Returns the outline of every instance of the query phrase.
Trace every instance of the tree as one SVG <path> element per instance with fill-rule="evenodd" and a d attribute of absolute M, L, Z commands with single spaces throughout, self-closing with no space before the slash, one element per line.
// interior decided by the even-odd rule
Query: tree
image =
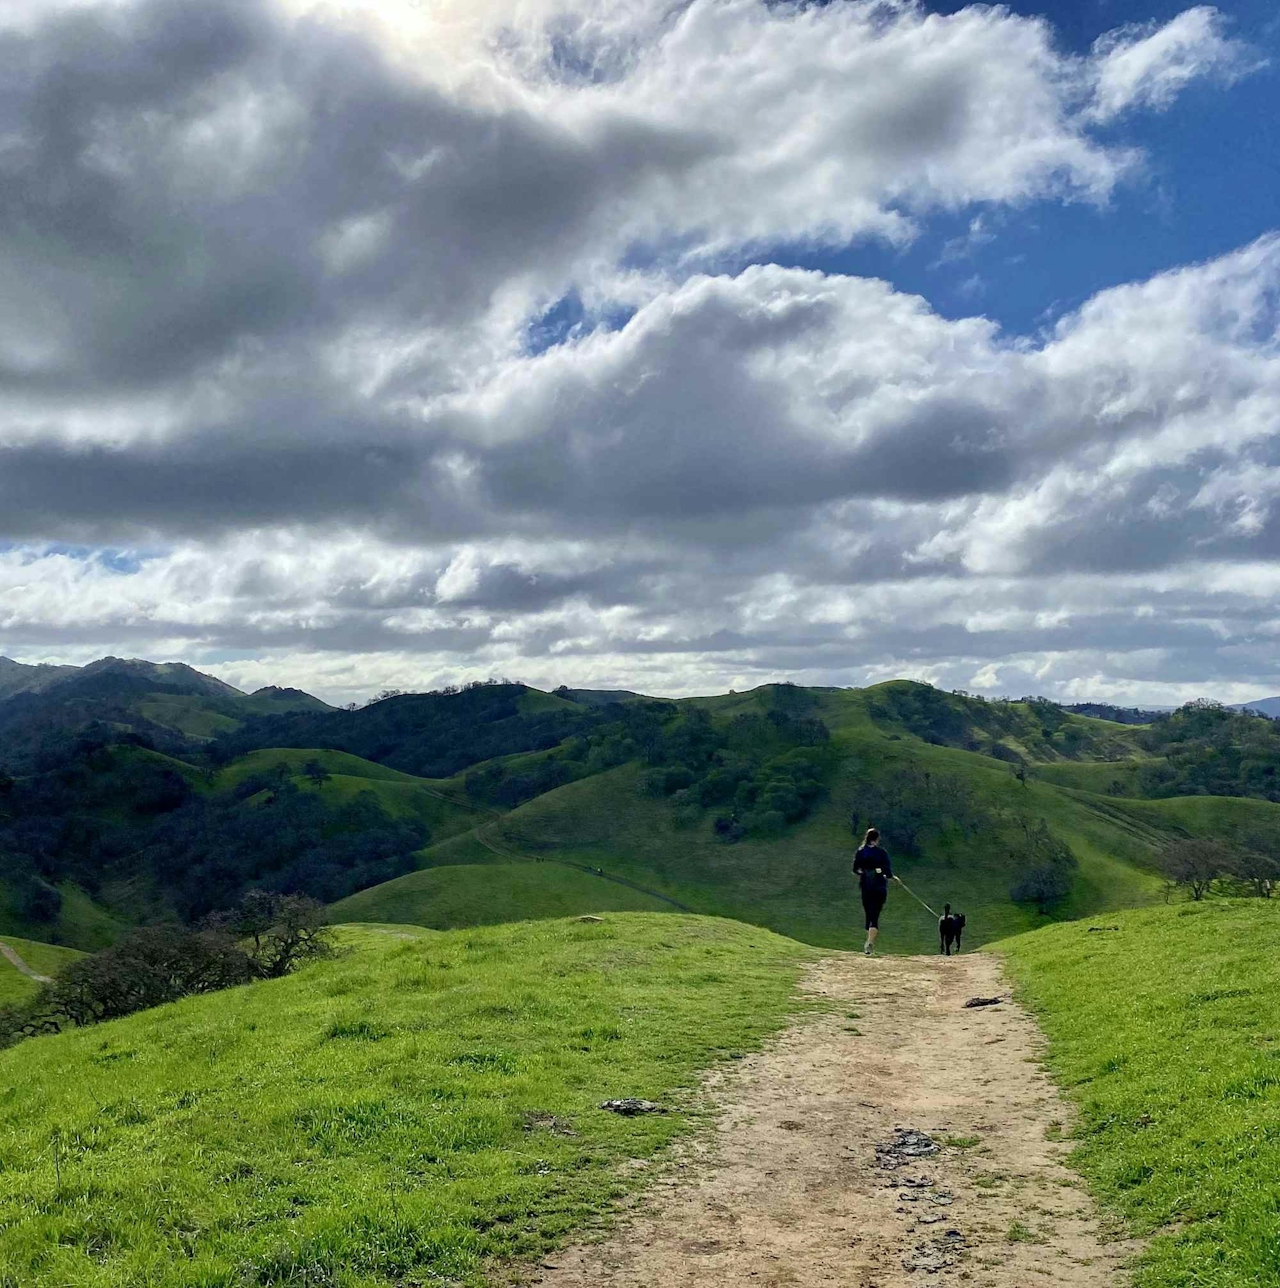
<path fill-rule="evenodd" d="M 332 936 L 327 927 L 327 915 L 323 904 L 309 896 L 296 894 L 284 895 L 256 889 L 247 892 L 233 911 L 209 919 L 210 927 L 239 938 L 243 943 L 252 974 L 259 978 L 277 978 L 292 972 L 303 960 L 330 955 L 333 949 Z"/>
<path fill-rule="evenodd" d="M 25 1036 L 62 1029 L 69 1023 L 81 1026 L 121 1017 L 192 994 L 212 991 L 248 981 L 252 976 L 248 956 L 227 936 L 215 930 L 194 931 L 173 923 L 138 929 L 112 947 L 69 964 L 42 990 L 24 1011 L 16 1032 Z"/>
<path fill-rule="evenodd" d="M 1045 819 L 1033 823 L 1029 816 L 1021 815 L 1014 819 L 1015 829 L 1014 858 L 1026 867 L 1010 888 L 1010 898 L 1017 903 L 1033 903 L 1042 915 L 1070 892 L 1078 862 L 1069 847 L 1051 833 Z"/>
<path fill-rule="evenodd" d="M 1049 864 L 1041 864 L 1026 871 L 1010 888 L 1010 898 L 1016 903 L 1035 903 L 1038 912 L 1045 916 L 1053 905 L 1069 893 L 1071 886 L 1071 872 L 1063 867 Z"/>
<path fill-rule="evenodd" d="M 1172 886 L 1188 890 L 1194 901 L 1200 901 L 1209 893 L 1214 883 L 1231 870 L 1234 855 L 1223 845 L 1217 842 L 1187 838 L 1171 841 L 1162 851 L 1158 860 L 1159 869 Z"/>
<path fill-rule="evenodd" d="M 330 780 L 331 774 L 318 758 L 310 758 L 303 767 L 303 773 L 315 786 L 319 791 Z"/>
<path fill-rule="evenodd" d="M 1231 856 L 1228 871 L 1230 876 L 1243 884 L 1257 897 L 1270 898 L 1280 881 L 1280 861 L 1275 854 L 1266 852 L 1258 848 L 1237 849 Z"/>

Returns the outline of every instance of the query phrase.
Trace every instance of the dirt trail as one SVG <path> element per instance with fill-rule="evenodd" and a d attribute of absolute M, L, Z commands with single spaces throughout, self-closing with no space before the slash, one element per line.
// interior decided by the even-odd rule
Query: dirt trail
<path fill-rule="evenodd" d="M 6 943 L 0 942 L 0 954 L 10 961 L 13 966 L 21 973 L 37 982 L 44 983 L 52 982 L 50 977 L 38 973 L 27 965 L 15 950 Z"/>
<path fill-rule="evenodd" d="M 525 1273 L 525 1280 L 551 1288 L 749 1288 L 782 1285 L 870 1288 L 1069 1286 L 1073 1288 L 1114 1288 L 1127 1282 L 1123 1269 L 1134 1245 L 1103 1240 L 1093 1208 L 1077 1177 L 1062 1164 L 1066 1146 L 1049 1139 L 1070 1115 L 1038 1063 L 1041 1038 L 1033 1021 L 1011 1001 L 978 1010 L 963 1008 L 969 997 L 1008 995 L 997 958 L 978 953 L 955 958 L 830 958 L 811 970 L 807 988 L 835 1002 L 834 1012 L 805 1018 L 768 1049 L 712 1083 L 710 1093 L 725 1109 L 713 1138 L 694 1149 L 605 1242 L 572 1248 Z M 936 1153 L 905 1157 L 875 1148 L 895 1140 L 896 1128 L 925 1132 L 942 1146 Z"/>

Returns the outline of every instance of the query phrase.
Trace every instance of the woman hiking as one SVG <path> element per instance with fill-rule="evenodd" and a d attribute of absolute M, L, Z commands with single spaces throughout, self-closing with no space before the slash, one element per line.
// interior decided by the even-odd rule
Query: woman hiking
<path fill-rule="evenodd" d="M 863 844 L 856 853 L 852 871 L 860 878 L 861 896 L 864 910 L 867 936 L 863 954 L 871 956 L 877 938 L 879 917 L 886 901 L 889 880 L 893 878 L 891 862 L 887 852 L 879 845 L 880 835 L 875 827 L 867 830 Z"/>

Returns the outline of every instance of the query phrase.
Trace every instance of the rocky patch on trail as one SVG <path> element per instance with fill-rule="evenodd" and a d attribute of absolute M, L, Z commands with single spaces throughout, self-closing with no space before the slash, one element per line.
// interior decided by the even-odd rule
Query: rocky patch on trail
<path fill-rule="evenodd" d="M 959 1263 L 965 1248 L 965 1241 L 961 1231 L 954 1229 L 948 1229 L 940 1235 L 928 1240 L 919 1242 L 902 1259 L 903 1268 L 909 1273 L 923 1272 L 931 1275 L 952 1268 Z"/>
<path fill-rule="evenodd" d="M 875 1153 L 878 1167 L 887 1170 L 894 1170 L 916 1159 L 939 1153 L 940 1147 L 927 1133 L 912 1129 L 895 1128 L 892 1140 L 875 1144 Z"/>

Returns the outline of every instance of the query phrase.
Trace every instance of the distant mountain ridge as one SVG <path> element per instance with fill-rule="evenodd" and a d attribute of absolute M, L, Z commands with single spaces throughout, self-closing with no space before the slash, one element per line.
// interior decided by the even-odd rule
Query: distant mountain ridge
<path fill-rule="evenodd" d="M 83 666 L 28 665 L 0 658 L 0 764 L 19 770 L 59 759 L 76 738 L 105 743 L 131 737 L 157 750 L 180 755 L 193 742 L 198 745 L 235 729 L 251 718 L 297 712 L 320 713 L 332 711 L 328 704 L 300 690 L 269 686 L 250 694 L 182 663 L 106 657 Z"/>
<path fill-rule="evenodd" d="M 1257 700 L 1241 704 L 1236 704 L 1233 709 L 1260 714 L 1272 719 L 1280 719 L 1280 696 L 1276 696 Z"/>
<path fill-rule="evenodd" d="M 6 657 L 0 657 L 0 700 L 20 692 L 38 691 L 62 678 L 77 672 L 80 668 L 68 665 L 39 664 L 33 665 L 23 664 Z"/>
<path fill-rule="evenodd" d="M 330 709 L 328 704 L 299 689 L 269 685 L 250 694 L 184 663 L 174 662 L 158 663 L 143 659 L 107 656 L 82 666 L 67 664 L 23 664 L 6 657 L 0 657 L 0 700 L 22 693 L 41 693 L 50 689 L 106 676 L 155 684 L 189 693 L 201 693 L 216 697 L 279 699 L 304 699 L 315 709 Z"/>

